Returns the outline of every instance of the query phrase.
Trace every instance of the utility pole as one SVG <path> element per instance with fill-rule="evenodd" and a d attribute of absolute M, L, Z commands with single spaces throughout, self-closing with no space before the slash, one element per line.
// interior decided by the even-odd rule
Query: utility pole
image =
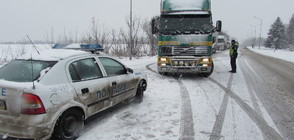
<path fill-rule="evenodd" d="M 249 25 L 254 28 L 255 32 L 254 39 L 254 43 L 252 47 L 252 49 L 255 45 L 256 39 L 256 26 L 252 25 Z"/>
<path fill-rule="evenodd" d="M 133 25 L 132 21 L 133 23 L 132 18 L 132 0 L 130 0 L 130 58 L 128 59 L 132 60 L 133 50 L 133 39 L 132 32 Z"/>
<path fill-rule="evenodd" d="M 255 16 L 254 18 L 258 19 L 259 21 L 260 19 L 260 31 L 259 44 L 259 48 L 260 50 L 261 40 L 261 36 L 262 32 L 261 34 L 262 30 L 262 19 Z"/>

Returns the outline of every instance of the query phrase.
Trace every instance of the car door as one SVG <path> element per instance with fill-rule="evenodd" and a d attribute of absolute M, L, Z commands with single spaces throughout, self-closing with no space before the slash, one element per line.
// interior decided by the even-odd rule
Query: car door
<path fill-rule="evenodd" d="M 111 95 L 110 94 L 110 86 L 107 77 L 103 76 L 103 74 L 101 70 L 94 57 L 90 57 L 92 58 L 85 58 L 77 60 L 71 62 L 68 67 L 70 76 L 72 81 L 71 82 L 76 92 L 77 96 L 77 100 L 82 103 L 86 108 L 87 106 L 87 111 L 88 115 L 91 115 L 104 109 L 109 107 L 111 104 L 109 100 Z"/>
<path fill-rule="evenodd" d="M 139 79 L 134 78 L 134 74 L 128 70 L 125 66 L 116 60 L 112 58 L 106 57 L 99 57 L 99 59 L 105 70 L 111 86 L 110 95 L 111 93 L 111 99 L 114 105 L 122 101 L 132 97 L 135 96 L 136 93 L 136 89 L 135 89 Z"/>

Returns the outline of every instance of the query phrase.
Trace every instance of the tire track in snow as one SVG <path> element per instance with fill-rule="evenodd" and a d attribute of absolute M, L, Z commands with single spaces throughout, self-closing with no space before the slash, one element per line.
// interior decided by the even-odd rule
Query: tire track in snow
<path fill-rule="evenodd" d="M 180 131 L 181 137 L 180 135 L 180 140 L 194 140 L 195 138 L 194 126 L 193 115 L 192 110 L 191 103 L 188 90 L 187 89 L 184 85 L 182 81 L 180 79 L 176 79 L 180 87 L 181 101 L 181 122 Z"/>
<path fill-rule="evenodd" d="M 227 94 L 225 94 L 222 101 L 219 112 L 217 115 L 215 124 L 214 125 L 211 136 L 210 135 L 210 140 L 218 140 L 222 137 L 221 134 L 222 129 L 225 118 L 226 111 L 228 106 L 229 99 L 229 95 Z M 233 79 L 233 75 L 231 74 L 229 81 L 227 86 L 230 91 L 231 89 Z"/>
<path fill-rule="evenodd" d="M 213 78 L 209 77 L 209 80 L 216 84 L 222 89 L 225 91 L 226 95 L 227 95 L 231 98 L 240 106 L 259 128 L 265 137 L 265 139 L 281 140 L 284 139 L 281 135 L 264 120 L 262 116 L 261 116 L 252 108 L 245 102 L 236 94 L 232 91 L 229 87 L 227 88 L 215 80 Z M 220 127 L 213 131 L 220 131 L 221 133 Z M 221 106 L 221 110 L 225 106 Z M 231 77 L 229 82 L 230 84 L 231 79 Z M 212 138 L 213 137 L 209 138 L 212 139 Z M 228 85 L 230 85 L 229 83 Z M 218 122 L 218 119 L 217 120 Z"/>
<path fill-rule="evenodd" d="M 179 85 L 181 97 L 181 115 L 180 132 L 180 140 L 194 140 L 195 138 L 194 124 L 193 117 L 192 108 L 190 99 L 188 90 L 187 89 L 181 80 L 180 77 L 176 78 L 175 76 L 175 79 Z M 155 63 L 151 63 L 153 64 L 146 65 L 146 68 L 151 71 L 155 73 L 157 73 L 158 72 L 154 70 L 149 67 Z"/>

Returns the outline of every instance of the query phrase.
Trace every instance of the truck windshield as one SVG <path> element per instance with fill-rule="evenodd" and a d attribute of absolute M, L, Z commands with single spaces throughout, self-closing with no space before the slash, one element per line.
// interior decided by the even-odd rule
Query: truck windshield
<path fill-rule="evenodd" d="M 204 15 L 162 15 L 160 19 L 160 33 L 165 34 L 193 34 L 198 33 L 205 34 L 210 33 L 213 28 L 212 23 L 211 16 L 210 14 L 206 14 Z"/>
<path fill-rule="evenodd" d="M 40 76 L 40 72 L 45 69 L 49 67 L 51 67 L 57 62 L 45 61 L 40 61 L 32 60 L 34 61 L 26 60 L 14 60 L 9 63 L 1 68 L 0 71 L 0 79 L 9 81 L 18 82 L 32 82 L 33 80 L 37 80 Z M 32 73 L 33 71 L 33 75 Z"/>

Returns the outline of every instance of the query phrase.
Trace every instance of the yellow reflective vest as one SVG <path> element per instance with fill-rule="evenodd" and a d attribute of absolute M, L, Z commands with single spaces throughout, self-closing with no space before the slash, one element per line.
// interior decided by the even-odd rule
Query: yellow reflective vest
<path fill-rule="evenodd" d="M 230 49 L 230 56 L 237 55 L 238 45 L 235 44 L 231 46 Z"/>

